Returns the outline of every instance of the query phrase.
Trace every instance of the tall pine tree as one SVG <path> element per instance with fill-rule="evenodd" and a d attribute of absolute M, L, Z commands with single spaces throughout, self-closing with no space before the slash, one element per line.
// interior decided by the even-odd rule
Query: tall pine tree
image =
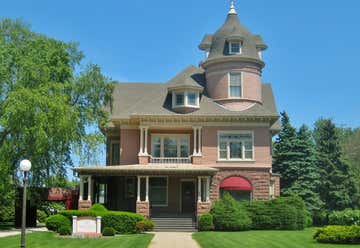
<path fill-rule="evenodd" d="M 349 207 L 353 207 L 354 199 L 357 195 L 354 178 L 350 170 L 349 164 L 342 158 L 342 152 L 339 137 L 334 123 L 329 119 L 320 119 L 315 124 L 314 136 L 317 148 L 317 152 L 319 171 L 321 175 L 320 194 L 321 200 L 324 201 L 328 210 L 341 210 Z"/>
<path fill-rule="evenodd" d="M 273 171 L 281 174 L 281 191 L 283 196 L 298 195 L 304 200 L 309 211 L 314 212 L 319 211 L 323 205 L 318 193 L 319 181 L 320 174 L 318 172 L 316 162 L 315 149 L 311 134 L 311 133 L 305 125 L 301 127 L 297 133 L 296 129 L 291 124 L 288 116 L 285 112 L 281 112 L 281 123 L 282 129 L 274 143 L 273 164 Z"/>
<path fill-rule="evenodd" d="M 281 130 L 276 140 L 273 145 L 274 150 L 273 153 L 273 172 L 281 174 L 281 189 L 282 193 L 293 184 L 298 177 L 298 171 L 297 164 L 293 162 L 295 162 L 296 158 L 296 154 L 294 150 L 296 138 L 296 129 L 291 125 L 289 117 L 286 112 L 281 112 Z"/>
<path fill-rule="evenodd" d="M 293 162 L 293 166 L 297 169 L 297 179 L 288 188 L 284 189 L 284 195 L 297 195 L 304 200 L 308 210 L 313 213 L 319 212 L 324 205 L 320 198 L 319 192 L 318 192 L 320 184 L 320 174 L 318 170 L 316 156 L 315 146 L 312 138 L 312 134 L 307 127 L 303 125 L 296 134 L 295 145 L 293 149 L 296 154 L 296 158 Z"/>

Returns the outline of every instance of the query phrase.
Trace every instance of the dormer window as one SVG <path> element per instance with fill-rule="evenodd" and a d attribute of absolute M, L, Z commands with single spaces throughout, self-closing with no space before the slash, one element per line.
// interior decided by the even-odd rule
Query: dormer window
<path fill-rule="evenodd" d="M 179 92 L 173 92 L 173 106 L 174 108 L 181 107 L 193 107 L 198 108 L 199 106 L 199 92 L 193 91 L 183 91 Z"/>
<path fill-rule="evenodd" d="M 240 42 L 229 42 L 229 54 L 241 54 L 241 47 L 242 43 Z"/>

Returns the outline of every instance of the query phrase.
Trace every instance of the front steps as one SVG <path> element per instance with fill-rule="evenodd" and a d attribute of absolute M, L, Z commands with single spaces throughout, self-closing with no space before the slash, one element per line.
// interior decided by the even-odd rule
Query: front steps
<path fill-rule="evenodd" d="M 150 219 L 155 223 L 155 226 L 154 231 L 157 232 L 196 232 L 197 230 L 196 223 L 193 217 L 178 217 L 180 216 L 172 217 L 163 217 L 157 216 L 159 217 L 154 217 Z"/>

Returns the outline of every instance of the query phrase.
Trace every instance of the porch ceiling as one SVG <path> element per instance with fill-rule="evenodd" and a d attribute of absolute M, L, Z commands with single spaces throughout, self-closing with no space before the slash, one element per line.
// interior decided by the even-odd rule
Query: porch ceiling
<path fill-rule="evenodd" d="M 72 169 L 82 175 L 105 175 L 109 176 L 116 175 L 185 175 L 212 175 L 216 173 L 219 169 L 214 168 L 196 165 L 178 164 L 157 164 L 143 165 L 137 164 L 135 165 L 106 166 L 79 167 Z"/>

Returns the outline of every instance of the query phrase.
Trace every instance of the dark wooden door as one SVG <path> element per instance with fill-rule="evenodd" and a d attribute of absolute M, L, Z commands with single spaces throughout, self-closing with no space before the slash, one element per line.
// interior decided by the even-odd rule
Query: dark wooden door
<path fill-rule="evenodd" d="M 194 182 L 182 182 L 182 193 L 181 191 L 182 197 L 182 213 L 193 213 L 195 209 L 195 186 Z"/>

